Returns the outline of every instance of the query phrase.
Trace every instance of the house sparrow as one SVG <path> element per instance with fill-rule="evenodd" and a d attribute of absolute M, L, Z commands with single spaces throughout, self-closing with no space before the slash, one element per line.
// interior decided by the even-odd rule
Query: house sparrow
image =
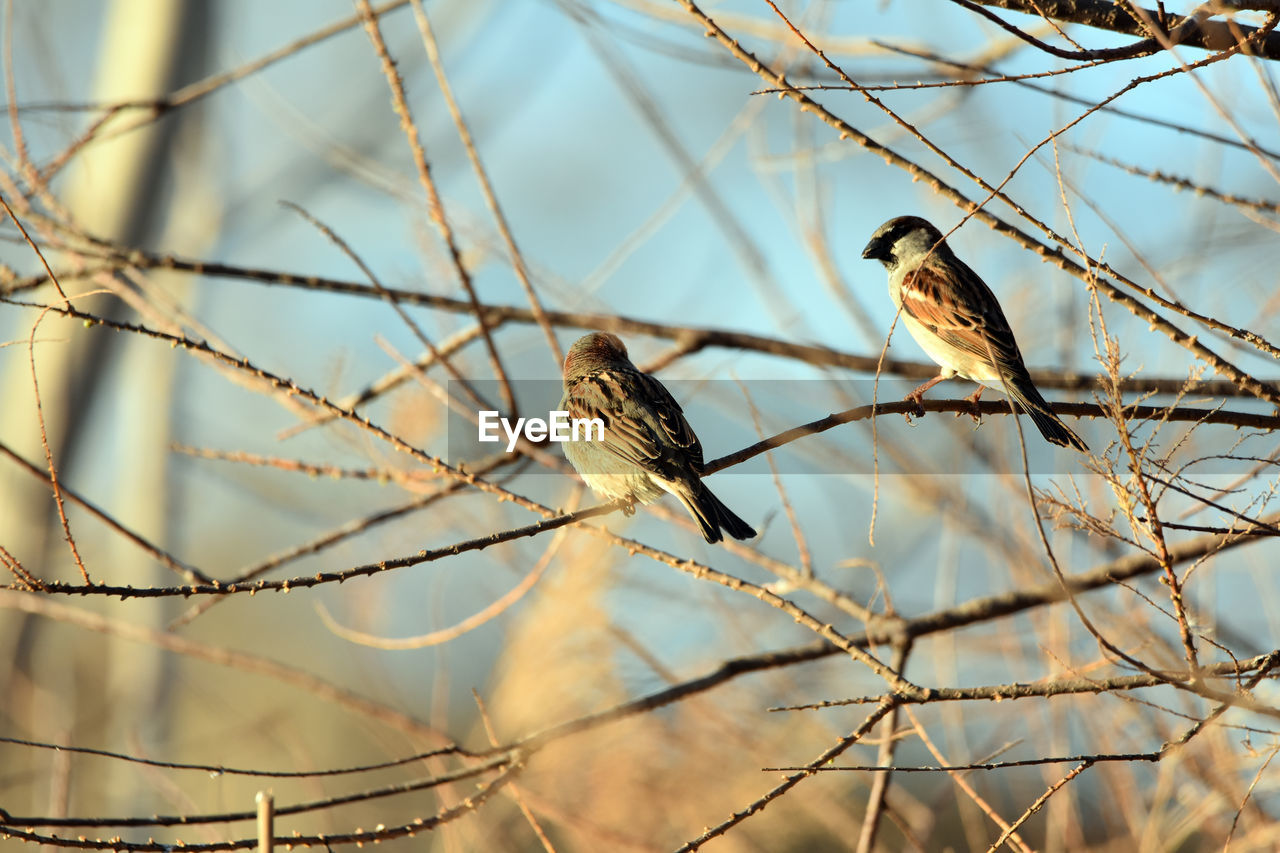
<path fill-rule="evenodd" d="M 707 543 L 722 541 L 721 528 L 737 539 L 754 538 L 755 530 L 726 507 L 701 480 L 703 457 L 701 445 L 674 398 L 658 380 L 638 370 L 628 358 L 626 347 L 616 335 L 596 331 L 577 340 L 566 355 L 563 374 L 564 394 L 559 407 L 573 418 L 600 418 L 604 423 L 604 441 L 565 441 L 564 454 L 597 496 L 610 500 L 622 499 L 650 503 L 667 491 L 675 496 L 697 522 Z"/>
<path fill-rule="evenodd" d="M 975 405 L 985 386 L 1007 393 L 1029 414 L 1044 437 L 1052 443 L 1088 452 L 1085 443 L 1055 415 L 1033 384 L 1008 323 L 994 294 L 974 271 L 955 256 L 936 227 L 920 217 L 904 216 L 889 220 L 876 230 L 861 256 L 881 261 L 888 271 L 890 295 L 912 337 L 942 369 L 938 376 L 918 387 L 906 399 L 919 403 L 924 392 L 934 384 L 957 375 L 981 384 L 971 399 Z"/>

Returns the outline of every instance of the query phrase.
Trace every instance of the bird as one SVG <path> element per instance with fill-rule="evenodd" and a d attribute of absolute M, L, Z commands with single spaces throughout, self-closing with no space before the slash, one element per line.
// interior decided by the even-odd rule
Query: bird
<path fill-rule="evenodd" d="M 752 539 L 757 532 L 726 506 L 702 481 L 704 451 L 678 403 L 660 381 L 635 367 L 622 340 L 610 332 L 593 332 L 578 339 L 569 349 L 563 367 L 564 394 L 559 407 L 573 419 L 600 419 L 604 423 L 603 440 L 573 440 L 563 443 L 564 454 L 598 498 L 631 501 L 624 511 L 631 516 L 635 502 L 651 503 L 667 492 L 675 496 L 697 523 L 707 543 L 722 542 L 722 530 L 738 539 Z"/>
<path fill-rule="evenodd" d="M 883 223 L 871 237 L 861 257 L 880 261 L 888 272 L 890 297 L 898 308 L 908 331 L 929 357 L 941 367 L 940 374 L 912 391 L 905 399 L 919 404 L 926 389 L 955 375 L 980 383 L 977 392 L 969 398 L 975 404 L 986 386 L 1006 393 L 1028 414 L 1047 441 L 1088 453 L 1087 445 L 1052 410 L 1032 382 L 1011 329 L 996 297 L 979 275 L 953 253 L 938 228 L 919 216 L 900 216 Z"/>

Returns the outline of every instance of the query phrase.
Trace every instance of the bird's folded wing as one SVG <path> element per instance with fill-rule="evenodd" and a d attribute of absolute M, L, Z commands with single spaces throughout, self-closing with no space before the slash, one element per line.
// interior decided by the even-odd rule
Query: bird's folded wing
<path fill-rule="evenodd" d="M 665 469 L 670 462 L 687 463 L 700 470 L 703 462 L 701 446 L 676 401 L 656 379 L 637 372 L 620 376 L 613 372 L 582 378 L 566 393 L 565 406 L 571 418 L 599 418 L 605 423 L 604 440 L 595 444 L 625 460 L 651 471 Z"/>
<path fill-rule="evenodd" d="M 954 279 L 929 265 L 905 277 L 900 292 L 903 312 L 932 332 L 946 344 L 969 353 L 985 361 L 993 361 L 1006 370 L 1016 370 L 1023 362 L 1011 329 L 995 297 L 980 278 L 964 265 Z"/>
<path fill-rule="evenodd" d="M 642 389 L 643 396 L 649 403 L 649 412 L 654 416 L 666 439 L 666 444 L 679 449 L 679 455 L 689 462 L 700 471 L 703 464 L 703 452 L 699 440 L 684 415 L 681 406 L 658 380 L 646 374 L 637 374 L 636 378 Z"/>

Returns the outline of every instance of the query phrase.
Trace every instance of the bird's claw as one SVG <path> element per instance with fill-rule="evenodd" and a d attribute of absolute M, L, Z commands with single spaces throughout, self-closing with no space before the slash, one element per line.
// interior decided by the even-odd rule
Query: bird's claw
<path fill-rule="evenodd" d="M 966 398 L 966 401 L 970 404 L 971 408 L 968 412 L 962 410 L 955 413 L 957 418 L 966 414 L 973 419 L 975 425 L 981 424 L 982 413 L 979 401 L 984 388 L 979 387 L 978 391 Z"/>
<path fill-rule="evenodd" d="M 904 402 L 912 404 L 913 408 L 903 414 L 908 423 L 911 423 L 913 417 L 925 417 L 926 411 L 922 402 L 922 395 L 911 394 L 904 398 Z"/>

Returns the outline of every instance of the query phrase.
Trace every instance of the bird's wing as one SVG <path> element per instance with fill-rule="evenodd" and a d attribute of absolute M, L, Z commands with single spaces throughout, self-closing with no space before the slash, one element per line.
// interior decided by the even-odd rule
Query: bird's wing
<path fill-rule="evenodd" d="M 969 353 L 985 361 L 994 361 L 1002 374 L 1025 372 L 1021 355 L 1012 331 L 995 296 L 977 274 L 957 259 L 948 264 L 949 270 L 945 272 L 930 262 L 905 277 L 899 291 L 903 312 L 928 329 L 946 344 Z"/>
<path fill-rule="evenodd" d="M 564 407 L 572 418 L 600 418 L 605 424 L 604 441 L 594 443 L 645 470 L 661 473 L 674 462 L 678 465 L 691 464 L 697 470 L 701 469 L 703 460 L 701 446 L 676 401 L 658 380 L 637 371 L 609 369 L 581 378 L 566 391 Z"/>
<path fill-rule="evenodd" d="M 666 438 L 665 446 L 677 448 L 677 456 L 690 463 L 699 473 L 703 466 L 703 451 L 699 440 L 684 415 L 681 407 L 664 386 L 655 378 L 646 374 L 637 372 L 634 376 L 643 388 L 643 396 L 649 403 L 649 409 Z"/>

